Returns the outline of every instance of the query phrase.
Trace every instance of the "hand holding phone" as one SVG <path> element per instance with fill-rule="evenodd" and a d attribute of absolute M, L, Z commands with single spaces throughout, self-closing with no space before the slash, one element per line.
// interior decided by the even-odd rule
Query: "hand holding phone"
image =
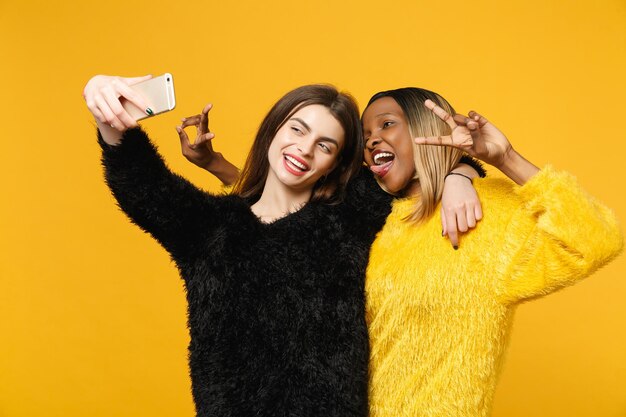
<path fill-rule="evenodd" d="M 95 118 L 103 140 L 110 145 L 118 145 L 122 139 L 122 133 L 127 129 L 136 127 L 139 119 L 173 109 L 175 105 L 175 101 L 173 93 L 173 80 L 171 74 L 164 74 L 164 84 L 157 81 L 154 85 L 148 84 L 149 88 L 141 87 L 136 90 L 131 87 L 154 79 L 151 75 L 130 78 L 126 77 L 99 75 L 92 77 L 87 83 L 83 91 L 83 96 L 89 109 Z M 150 98 L 144 97 L 144 93 L 139 90 L 142 88 L 148 91 L 156 91 L 155 95 Z M 133 117 L 126 108 L 130 110 L 134 115 Z"/>
<path fill-rule="evenodd" d="M 122 96 L 120 99 L 123 107 L 130 116 L 137 121 L 149 117 L 174 109 L 176 104 L 174 90 L 173 78 L 170 73 L 166 73 L 160 76 L 142 81 L 136 84 L 130 85 L 131 89 L 142 96 L 147 103 L 147 107 L 143 108 L 139 107 L 131 101 Z"/>
<path fill-rule="evenodd" d="M 173 86 L 173 79 L 171 74 L 165 74 L 154 79 L 151 75 L 131 78 L 114 76 L 98 75 L 90 79 L 84 89 L 83 93 L 87 106 L 99 123 L 110 127 L 120 132 L 138 125 L 135 121 L 173 109 L 175 105 L 175 100 Z"/>

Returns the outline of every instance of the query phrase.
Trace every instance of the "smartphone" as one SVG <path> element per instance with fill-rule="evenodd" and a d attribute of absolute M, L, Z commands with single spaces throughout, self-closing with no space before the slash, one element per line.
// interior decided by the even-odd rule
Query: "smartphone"
<path fill-rule="evenodd" d="M 173 78 L 169 72 L 164 74 L 136 84 L 131 86 L 132 89 L 140 93 L 144 97 L 153 113 L 152 115 L 146 114 L 145 109 L 140 109 L 132 103 L 122 98 L 121 102 L 123 107 L 129 114 L 133 118 L 138 121 L 155 115 L 169 111 L 175 108 L 176 103 L 175 98 Z"/>

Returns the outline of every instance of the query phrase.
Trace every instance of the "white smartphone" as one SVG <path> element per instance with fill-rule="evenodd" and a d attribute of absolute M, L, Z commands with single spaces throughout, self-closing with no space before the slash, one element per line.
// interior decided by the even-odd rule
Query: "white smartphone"
<path fill-rule="evenodd" d="M 175 98 L 173 78 L 169 72 L 131 86 L 132 89 L 140 93 L 148 103 L 149 107 L 152 111 L 152 115 L 146 114 L 146 109 L 140 109 L 129 101 L 122 98 L 121 103 L 125 110 L 136 120 L 140 120 L 162 113 L 169 111 L 175 108 L 176 103 Z"/>

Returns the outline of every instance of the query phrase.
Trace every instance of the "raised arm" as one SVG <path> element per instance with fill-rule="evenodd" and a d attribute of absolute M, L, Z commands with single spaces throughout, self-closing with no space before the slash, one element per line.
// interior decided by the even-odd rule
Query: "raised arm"
<path fill-rule="evenodd" d="M 514 150 L 510 142 L 505 135 L 484 117 L 473 111 L 467 116 L 458 114 L 453 117 L 431 100 L 426 100 L 425 105 L 434 113 L 448 124 L 452 130 L 451 136 L 421 137 L 415 139 L 416 143 L 423 144 L 455 147 L 464 151 L 468 154 L 498 168 L 502 172 L 519 185 L 525 184 L 531 177 L 539 172 L 539 168 L 531 163 Z"/>
<path fill-rule="evenodd" d="M 609 209 L 583 190 L 573 176 L 546 166 L 520 187 L 502 179 L 492 179 L 492 185 L 483 191 L 490 194 L 491 211 L 486 212 L 486 217 L 499 219 L 501 227 L 493 230 L 490 236 L 491 254 L 486 254 L 491 260 L 490 265 L 498 278 L 498 301 L 509 304 L 548 294 L 563 287 L 573 284 L 586 277 L 618 255 L 623 249 L 623 237 L 615 214 Z M 477 181 L 478 194 L 483 193 L 482 182 Z"/>
<path fill-rule="evenodd" d="M 208 113 L 213 108 L 212 104 L 207 104 L 203 109 L 201 113 L 191 116 L 182 119 L 182 125 L 177 127 L 176 129 L 180 137 L 182 153 L 190 162 L 199 167 L 208 171 L 219 179 L 224 185 L 229 186 L 234 184 L 239 177 L 240 171 L 220 153 L 214 151 L 212 144 L 215 135 L 209 129 L 209 120 Z M 189 126 L 196 126 L 196 138 L 192 144 L 183 130 Z"/>
<path fill-rule="evenodd" d="M 487 192 L 496 188 L 495 202 L 496 212 L 485 214 L 489 216 L 499 216 L 502 221 L 502 229 L 493 231 L 492 246 L 498 255 L 493 257 L 492 266 L 502 280 L 499 297 L 502 302 L 511 303 L 543 295 L 573 283 L 587 276 L 619 254 L 623 247 L 623 237 L 614 213 L 584 191 L 572 176 L 563 172 L 558 172 L 549 167 L 540 170 L 516 152 L 504 134 L 485 118 L 475 112 L 470 112 L 469 117 L 458 115 L 452 117 L 432 102 L 426 102 L 427 107 L 450 125 L 453 134 L 442 137 L 416 138 L 417 143 L 457 147 L 478 158 L 497 167 L 521 187 L 492 185 Z"/>
<path fill-rule="evenodd" d="M 135 80 L 116 77 L 96 76 L 89 81 L 85 90 L 85 99 L 97 122 L 99 129 L 98 134 L 106 180 L 121 209 L 128 215 L 132 222 L 151 234 L 171 253 L 176 257 L 185 256 L 196 248 L 197 238 L 217 223 L 217 198 L 198 189 L 186 180 L 170 171 L 145 133 L 122 107 L 120 99 L 132 100 L 137 106 L 146 105 L 128 86 Z"/>

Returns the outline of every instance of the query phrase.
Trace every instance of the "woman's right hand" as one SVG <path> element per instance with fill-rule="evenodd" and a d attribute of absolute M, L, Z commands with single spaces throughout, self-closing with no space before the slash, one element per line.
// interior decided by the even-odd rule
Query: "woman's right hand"
<path fill-rule="evenodd" d="M 182 119 L 182 125 L 176 128 L 180 138 L 182 154 L 192 163 L 199 167 L 207 170 L 211 167 L 218 155 L 213 149 L 211 140 L 214 138 L 214 134 L 210 132 L 208 124 L 209 119 L 208 114 L 212 107 L 212 104 L 207 104 L 203 109 L 201 113 L 191 116 Z M 196 138 L 192 144 L 186 134 L 184 134 L 184 129 L 190 126 L 196 126 Z"/>
<path fill-rule="evenodd" d="M 220 153 L 213 150 L 212 141 L 215 135 L 209 131 L 208 120 L 208 114 L 212 107 L 212 104 L 207 104 L 200 114 L 188 117 L 182 119 L 182 125 L 176 127 L 180 140 L 182 153 L 187 159 L 195 165 L 210 172 L 214 175 L 225 185 L 231 185 L 235 183 L 239 177 L 239 170 Z M 192 144 L 184 129 L 190 126 L 196 126 L 196 138 Z"/>
<path fill-rule="evenodd" d="M 128 113 L 124 108 L 121 101 L 122 98 L 129 101 L 139 108 L 146 110 L 146 114 L 150 114 L 150 110 L 146 101 L 140 94 L 129 87 L 133 85 L 152 78 L 150 74 L 142 77 L 124 77 L 100 75 L 96 75 L 88 81 L 83 92 L 83 96 L 89 109 L 95 118 L 105 141 L 112 144 L 119 142 L 120 133 L 126 130 L 137 126 L 137 122 Z"/>

